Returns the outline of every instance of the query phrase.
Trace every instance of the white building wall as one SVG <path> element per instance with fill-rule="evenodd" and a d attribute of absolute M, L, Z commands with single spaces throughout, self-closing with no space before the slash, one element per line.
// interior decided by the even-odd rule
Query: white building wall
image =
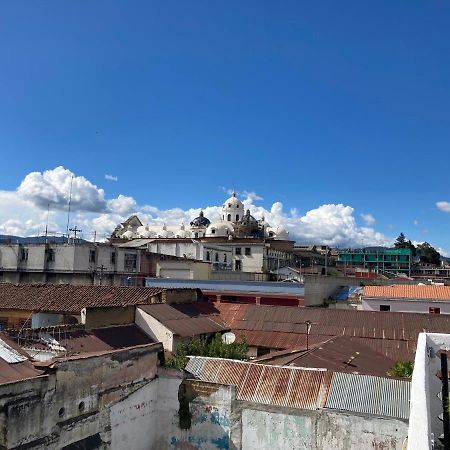
<path fill-rule="evenodd" d="M 380 311 L 380 305 L 389 305 L 391 313 L 392 312 L 427 313 L 429 313 L 429 308 L 440 308 L 440 314 L 450 314 L 450 300 L 444 301 L 428 301 L 389 299 L 372 299 L 362 298 L 362 309 L 368 311 Z"/>
<path fill-rule="evenodd" d="M 18 264 L 18 258 L 19 246 L 17 245 L 3 244 L 5 245 L 0 245 L 0 268 L 7 270 L 17 270 Z"/>
<path fill-rule="evenodd" d="M 173 351 L 174 341 L 174 336 L 172 332 L 158 321 L 154 318 L 139 308 L 136 308 L 135 318 L 135 322 L 141 329 L 158 342 L 162 342 L 164 349 L 171 352 Z"/>

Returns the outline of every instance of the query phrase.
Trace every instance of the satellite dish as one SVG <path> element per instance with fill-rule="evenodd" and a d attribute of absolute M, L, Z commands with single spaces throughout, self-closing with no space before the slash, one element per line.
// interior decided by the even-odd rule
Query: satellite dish
<path fill-rule="evenodd" d="M 222 335 L 222 342 L 226 344 L 231 344 L 235 342 L 236 338 L 235 334 L 231 332 L 227 332 Z"/>

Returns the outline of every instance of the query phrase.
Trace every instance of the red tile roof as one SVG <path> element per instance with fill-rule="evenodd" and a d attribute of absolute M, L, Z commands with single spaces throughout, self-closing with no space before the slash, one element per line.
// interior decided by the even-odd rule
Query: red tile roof
<path fill-rule="evenodd" d="M 438 300 L 450 300 L 450 286 L 420 285 L 393 285 L 391 286 L 365 286 L 363 292 L 363 297 L 377 297 L 397 299 L 415 299 Z"/>
<path fill-rule="evenodd" d="M 0 309 L 13 309 L 31 311 L 78 313 L 85 307 L 122 307 L 150 303 L 153 296 L 163 293 L 164 288 L 130 287 L 96 286 L 90 286 L 27 284 L 18 285 L 6 283 L 0 283 Z"/>

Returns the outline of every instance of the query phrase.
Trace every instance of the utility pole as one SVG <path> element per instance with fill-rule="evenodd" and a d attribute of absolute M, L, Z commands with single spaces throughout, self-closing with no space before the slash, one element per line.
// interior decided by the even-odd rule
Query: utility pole
<path fill-rule="evenodd" d="M 68 206 L 67 224 L 66 228 L 67 234 L 67 241 L 69 244 L 69 224 L 70 220 L 71 202 L 72 195 L 73 179 L 73 174 L 71 178 L 69 197 Z"/>
<path fill-rule="evenodd" d="M 67 231 L 72 231 L 74 234 L 74 244 L 77 238 L 77 233 L 81 233 L 82 231 L 82 230 L 77 228 L 77 226 L 73 227 L 75 228 L 71 228 Z"/>
<path fill-rule="evenodd" d="M 100 286 L 102 286 L 103 273 L 106 268 L 103 264 L 98 268 L 100 271 Z"/>

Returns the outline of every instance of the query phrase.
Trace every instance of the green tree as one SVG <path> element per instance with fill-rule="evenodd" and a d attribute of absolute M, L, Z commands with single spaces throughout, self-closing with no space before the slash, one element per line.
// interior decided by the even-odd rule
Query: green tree
<path fill-rule="evenodd" d="M 413 256 L 416 256 L 416 248 L 411 241 L 412 240 L 406 240 L 406 239 L 405 235 L 401 232 L 394 243 L 394 247 L 397 248 L 409 248 L 411 251 Z"/>
<path fill-rule="evenodd" d="M 166 365 L 169 367 L 185 368 L 188 361 L 188 356 L 198 356 L 217 357 L 221 358 L 242 360 L 247 359 L 248 348 L 248 344 L 244 341 L 238 343 L 226 344 L 223 342 L 220 334 L 216 334 L 212 340 L 208 340 L 203 338 L 194 338 L 187 342 L 180 342 L 177 347 L 171 358 L 168 359 Z"/>
<path fill-rule="evenodd" d="M 428 243 L 424 241 L 424 243 L 418 245 L 417 248 L 417 254 L 419 255 L 421 263 L 426 263 L 430 264 L 439 265 L 440 263 L 440 253 Z"/>
<path fill-rule="evenodd" d="M 394 247 L 399 248 L 406 248 L 407 241 L 406 240 L 405 235 L 401 232 L 394 243 Z"/>
<path fill-rule="evenodd" d="M 412 377 L 413 369 L 413 362 L 407 361 L 397 361 L 393 367 L 388 371 L 388 375 L 391 377 L 411 378 Z"/>

